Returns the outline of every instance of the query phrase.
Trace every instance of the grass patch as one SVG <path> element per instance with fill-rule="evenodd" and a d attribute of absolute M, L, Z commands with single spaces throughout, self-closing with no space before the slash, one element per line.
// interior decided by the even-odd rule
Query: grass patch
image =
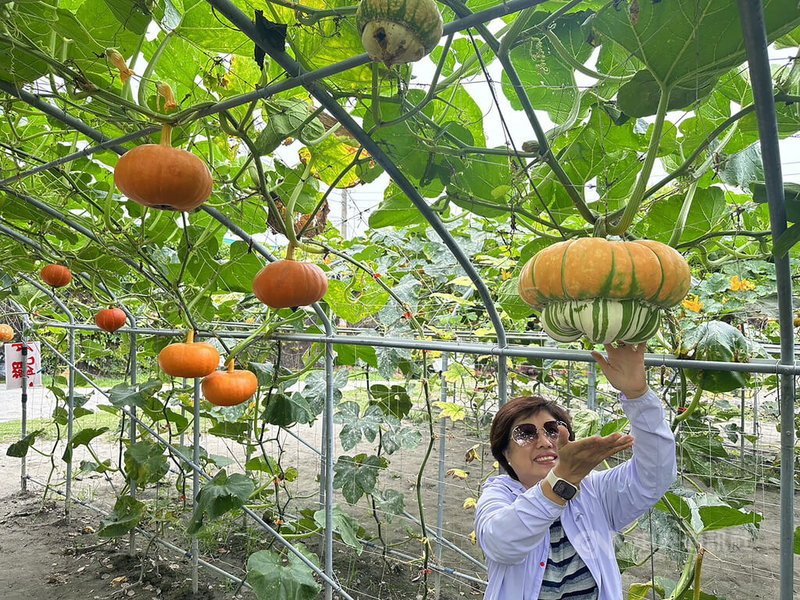
<path fill-rule="evenodd" d="M 108 427 L 110 433 L 116 430 L 120 421 L 120 417 L 101 411 L 99 411 L 74 421 L 74 433 L 85 427 L 91 427 L 95 428 Z M 55 440 L 58 436 L 58 428 L 51 418 L 45 419 L 31 419 L 27 421 L 27 429 L 29 433 L 42 428 L 43 432 L 36 439 L 49 440 Z M 21 419 L 0 423 L 0 442 L 7 443 L 18 441 L 21 436 Z M 60 426 L 60 435 L 62 440 L 66 438 L 66 426 Z"/>

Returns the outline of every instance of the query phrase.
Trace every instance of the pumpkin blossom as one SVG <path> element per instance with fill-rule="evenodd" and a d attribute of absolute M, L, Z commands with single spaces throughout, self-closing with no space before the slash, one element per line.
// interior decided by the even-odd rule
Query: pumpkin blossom
<path fill-rule="evenodd" d="M 123 85 L 127 82 L 131 75 L 135 75 L 133 70 L 129 69 L 123 56 L 115 48 L 110 48 L 106 50 L 106 56 L 110 63 L 119 70 L 121 81 Z"/>
<path fill-rule="evenodd" d="M 700 302 L 697 296 L 692 295 L 685 299 L 681 304 L 684 309 L 697 313 L 699 313 L 703 306 L 703 302 Z"/>
<path fill-rule="evenodd" d="M 745 291 L 754 290 L 756 286 L 754 283 L 745 278 L 740 279 L 738 276 L 732 276 L 731 278 L 730 291 Z"/>

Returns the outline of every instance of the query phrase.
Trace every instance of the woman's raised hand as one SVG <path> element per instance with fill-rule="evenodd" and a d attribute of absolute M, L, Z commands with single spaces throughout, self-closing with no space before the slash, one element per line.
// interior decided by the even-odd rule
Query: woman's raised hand
<path fill-rule="evenodd" d="M 559 460 L 555 470 L 556 475 L 576 485 L 596 467 L 604 461 L 621 451 L 631 448 L 635 442 L 633 436 L 615 433 L 602 437 L 597 435 L 575 441 L 569 441 L 569 434 L 563 426 L 558 442 L 558 450 Z"/>
<path fill-rule="evenodd" d="M 645 394 L 649 388 L 647 384 L 644 363 L 645 343 L 631 345 L 622 343 L 616 346 L 609 344 L 604 345 L 607 354 L 607 358 L 598 352 L 592 352 L 591 354 L 598 364 L 611 385 L 616 389 L 620 391 L 628 398 L 637 398 Z"/>

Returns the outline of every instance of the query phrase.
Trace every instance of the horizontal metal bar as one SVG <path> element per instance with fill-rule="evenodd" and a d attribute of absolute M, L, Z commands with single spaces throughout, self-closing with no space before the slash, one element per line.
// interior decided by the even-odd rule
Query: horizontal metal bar
<path fill-rule="evenodd" d="M 595 362 L 590 352 L 551 347 L 509 346 L 503 349 L 495 344 L 468 343 L 345 335 L 334 335 L 285 333 L 278 331 L 269 338 L 278 340 L 378 347 L 389 347 L 468 354 L 502 356 L 583 362 Z M 745 363 L 717 361 L 703 361 L 677 358 L 671 355 L 647 353 L 645 357 L 645 365 L 654 367 L 665 366 L 673 368 L 756 373 L 800 375 L 800 364 L 785 365 L 776 360 L 762 359 L 754 359 Z M 121 328 L 120 332 L 135 332 L 147 335 L 180 336 L 185 335 L 185 331 L 177 330 L 137 328 Z M 96 326 L 53 322 L 46 322 L 44 326 L 100 331 Z M 224 338 L 248 338 L 251 332 L 226 332 L 222 334 L 205 330 L 197 332 L 205 336 L 217 335 Z"/>

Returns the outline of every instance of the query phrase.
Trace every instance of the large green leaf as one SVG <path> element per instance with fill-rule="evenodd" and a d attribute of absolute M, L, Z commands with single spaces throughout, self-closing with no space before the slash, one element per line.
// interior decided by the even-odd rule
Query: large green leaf
<path fill-rule="evenodd" d="M 299 393 L 293 393 L 289 395 L 274 393 L 270 398 L 261 416 L 265 422 L 283 427 L 289 427 L 297 423 L 309 423 L 313 422 L 316 416 L 305 397 Z"/>
<path fill-rule="evenodd" d="M 158 482 L 165 476 L 169 469 L 167 458 L 164 453 L 165 448 L 159 444 L 149 440 L 143 440 L 132 445 L 125 451 L 124 458 L 125 468 L 128 476 L 138 487 L 143 488 L 147 485 Z"/>
<path fill-rule="evenodd" d="M 237 473 L 228 476 L 225 470 L 221 470 L 212 480 L 203 484 L 196 498 L 196 507 L 187 527 L 187 533 L 192 535 L 198 532 L 204 524 L 204 516 L 212 520 L 232 510 L 242 507 L 255 489 L 253 481 L 245 475 Z"/>
<path fill-rule="evenodd" d="M 101 520 L 100 527 L 97 535 L 102 538 L 120 537 L 132 531 L 139 523 L 144 516 L 145 508 L 145 504 L 131 496 L 125 495 L 118 498 L 111 513 L 106 517 Z"/>
<path fill-rule="evenodd" d="M 378 312 L 384 307 L 389 299 L 389 293 L 369 279 L 360 278 L 357 284 L 331 279 L 328 283 L 328 291 L 325 296 L 325 300 L 336 314 L 347 322 L 353 324 L 358 324 L 369 316 Z"/>
<path fill-rule="evenodd" d="M 335 502 L 332 507 L 332 516 L 334 532 L 338 534 L 346 545 L 354 549 L 357 555 L 361 554 L 363 550 L 363 545 L 358 538 L 359 530 L 363 530 L 356 519 L 349 515 Z M 325 509 L 314 512 L 313 518 L 319 527 L 325 528 Z"/>
<path fill-rule="evenodd" d="M 339 457 L 334 467 L 334 474 L 333 485 L 334 489 L 342 489 L 342 493 L 349 504 L 355 504 L 363 495 L 373 493 L 382 464 L 381 458 L 374 455 L 359 454 L 354 457 L 343 455 Z"/>
<path fill-rule="evenodd" d="M 321 589 L 314 576 L 314 571 L 293 553 L 288 553 L 288 561 L 285 565 L 281 555 L 271 550 L 262 550 L 249 555 L 247 563 L 247 580 L 259 600 L 312 600 L 317 597 Z M 319 564 L 317 557 L 300 545 L 296 548 L 318 568 Z"/>
<path fill-rule="evenodd" d="M 603 43 L 618 43 L 644 64 L 649 74 L 643 76 L 657 82 L 666 89 L 687 91 L 683 98 L 687 105 L 696 97 L 706 96 L 714 89 L 712 84 L 724 73 L 744 62 L 746 56 L 739 11 L 731 9 L 729 0 L 710 0 L 703 2 L 692 0 L 675 0 L 671 2 L 642 2 L 624 0 L 608 4 L 591 20 Z M 766 0 L 763 6 L 768 39 L 771 41 L 800 25 L 800 10 L 794 0 Z M 643 114 L 655 114 L 655 104 L 652 109 Z"/>
<path fill-rule="evenodd" d="M 383 413 L 379 406 L 368 406 L 362 415 L 359 405 L 355 402 L 350 401 L 339 404 L 338 409 L 334 416 L 334 422 L 343 426 L 339 434 L 343 449 L 346 453 L 356 447 L 362 441 L 362 434 L 369 442 L 373 442 L 380 430 L 380 426 L 383 421 Z"/>

